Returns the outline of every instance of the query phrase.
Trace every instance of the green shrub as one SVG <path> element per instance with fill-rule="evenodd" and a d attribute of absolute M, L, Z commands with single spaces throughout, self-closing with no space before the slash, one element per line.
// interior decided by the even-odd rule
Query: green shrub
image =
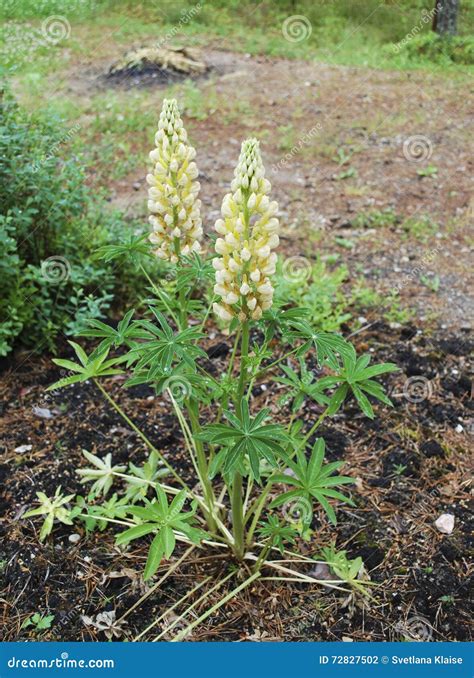
<path fill-rule="evenodd" d="M 95 260 L 92 255 L 98 247 L 117 240 L 118 233 L 125 228 L 120 215 L 104 209 L 104 198 L 93 199 L 84 182 L 84 171 L 77 157 L 64 153 L 64 148 L 77 126 L 65 131 L 59 120 L 48 120 L 22 110 L 8 91 L 3 91 L 0 105 L 0 355 L 7 355 L 16 340 L 27 346 L 53 349 L 55 340 L 59 333 L 72 334 L 80 328 L 84 317 L 101 317 L 109 307 L 120 283 L 112 265 Z M 133 281 L 133 275 L 121 272 L 120 279 Z"/>
<path fill-rule="evenodd" d="M 414 37 L 405 44 L 402 49 L 410 59 L 418 60 L 422 58 L 434 63 L 452 63 L 468 65 L 474 64 L 474 36 L 462 36 L 446 37 L 442 38 L 433 32 L 429 32 Z"/>
<path fill-rule="evenodd" d="M 283 266 L 279 261 L 276 276 L 276 290 L 283 305 L 298 306 L 306 308 L 312 323 L 318 326 L 324 331 L 328 332 L 339 331 L 342 325 L 351 318 L 351 314 L 348 310 L 348 301 L 342 287 L 349 276 L 348 268 L 344 265 L 337 266 L 333 269 L 329 268 L 325 261 L 319 258 L 314 263 L 303 257 L 290 257 Z"/>

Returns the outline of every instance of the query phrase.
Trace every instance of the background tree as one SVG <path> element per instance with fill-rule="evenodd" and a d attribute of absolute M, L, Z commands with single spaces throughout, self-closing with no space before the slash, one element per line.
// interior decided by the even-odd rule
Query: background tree
<path fill-rule="evenodd" d="M 435 8 L 435 12 L 433 20 L 433 30 L 441 36 L 449 36 L 456 35 L 457 31 L 457 19 L 459 8 L 459 0 L 436 0 Z"/>

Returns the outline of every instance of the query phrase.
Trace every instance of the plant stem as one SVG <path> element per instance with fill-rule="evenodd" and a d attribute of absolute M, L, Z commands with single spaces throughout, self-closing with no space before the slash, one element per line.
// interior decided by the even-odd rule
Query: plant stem
<path fill-rule="evenodd" d="M 246 542 L 250 545 L 254 533 L 266 500 L 271 488 L 270 481 L 262 492 L 254 509 L 254 515 L 250 526 L 247 532 L 247 537 Z"/>
<path fill-rule="evenodd" d="M 255 380 L 261 376 L 266 372 L 271 369 L 290 356 L 297 352 L 301 348 L 298 346 L 286 353 L 275 361 L 259 370 L 255 376 Z"/>
<path fill-rule="evenodd" d="M 234 548 L 235 554 L 239 559 L 243 558 L 245 552 L 244 533 L 243 499 L 242 496 L 242 475 L 236 470 L 233 478 L 231 500 L 234 543 Z M 247 320 L 242 324 L 240 372 L 235 405 L 237 414 L 240 420 L 242 420 L 242 402 L 245 390 L 247 373 L 247 362 L 249 342 L 249 324 Z"/>
<path fill-rule="evenodd" d="M 160 452 L 147 437 L 134 423 L 97 380 L 93 379 L 94 382 L 106 399 L 117 412 L 144 442 L 149 448 L 157 454 L 159 458 L 177 481 L 179 482 L 182 487 L 192 494 L 191 490 L 185 482 L 181 478 L 163 456 Z"/>
<path fill-rule="evenodd" d="M 253 569 L 254 572 L 259 572 L 263 563 L 264 563 L 272 545 L 270 540 L 262 549 L 261 553 L 260 553 Z"/>
<path fill-rule="evenodd" d="M 160 290 L 153 281 L 146 270 L 142 264 L 140 264 L 140 267 L 147 280 L 152 288 L 152 289 L 157 296 L 162 302 L 166 309 L 177 325 L 179 324 L 178 319 L 163 296 Z"/>
<path fill-rule="evenodd" d="M 186 329 L 187 325 L 187 317 L 186 296 L 184 287 L 180 287 L 178 298 L 179 306 L 179 326 L 181 330 Z"/>
<path fill-rule="evenodd" d="M 180 641 L 194 628 L 215 612 L 223 605 L 235 596 L 242 590 L 248 586 L 260 576 L 260 572 L 255 572 L 237 587 L 232 590 L 219 601 L 185 628 L 180 631 L 170 642 L 176 642 Z M 229 575 L 225 578 L 228 579 Z"/>
<path fill-rule="evenodd" d="M 190 398 L 187 403 L 187 408 L 194 440 L 197 462 L 201 484 L 202 484 L 204 496 L 209 509 L 206 519 L 210 530 L 214 532 L 216 528 L 215 521 L 213 515 L 215 508 L 215 497 L 208 473 L 208 467 L 203 442 L 195 437 L 201 430 L 198 413 L 198 404 L 195 399 Z"/>
<path fill-rule="evenodd" d="M 326 417 L 328 412 L 328 408 L 326 408 L 318 418 L 304 438 L 301 444 L 299 449 L 304 448 L 306 444 L 311 437 L 321 424 Z"/>
<path fill-rule="evenodd" d="M 251 524 L 247 532 L 246 543 L 250 544 L 260 516 L 264 507 L 266 499 L 271 489 L 271 477 L 270 477 L 266 486 L 262 492 L 256 504 L 250 509 L 249 513 L 254 513 Z M 300 447 L 304 447 L 309 439 L 321 424 L 327 415 L 328 408 L 326 408 L 317 420 L 303 440 Z"/>
<path fill-rule="evenodd" d="M 249 322 L 245 321 L 242 325 L 241 345 L 240 368 L 239 383 L 238 381 L 237 396 L 235 405 L 238 417 L 242 420 L 242 401 L 244 396 L 247 377 L 247 363 L 249 343 Z"/>
<path fill-rule="evenodd" d="M 242 501 L 242 476 L 239 472 L 235 472 L 232 484 L 231 504 L 232 512 L 232 518 L 234 542 L 234 551 L 237 558 L 242 559 L 245 551 L 244 538 L 243 504 Z"/>

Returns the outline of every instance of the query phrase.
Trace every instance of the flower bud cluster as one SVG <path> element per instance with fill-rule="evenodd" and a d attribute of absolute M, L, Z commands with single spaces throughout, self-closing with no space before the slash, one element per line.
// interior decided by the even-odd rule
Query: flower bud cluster
<path fill-rule="evenodd" d="M 237 316 L 242 322 L 251 319 L 258 320 L 264 311 L 272 306 L 274 289 L 271 282 L 271 277 L 275 272 L 277 256 L 273 250 L 279 245 L 277 212 L 279 206 L 268 197 L 272 184 L 264 177 L 265 172 L 261 158 L 258 141 L 251 138 L 242 144 L 241 153 L 231 186 L 232 191 L 224 197 L 221 212 L 222 217 L 216 221 L 215 228 L 219 236 L 216 241 L 215 250 L 218 255 L 212 262 L 216 271 L 214 293 L 220 297 L 219 302 L 214 304 L 214 313 L 224 321 L 229 321 Z"/>
<path fill-rule="evenodd" d="M 197 198 L 201 186 L 197 180 L 198 172 L 194 159 L 196 154 L 195 149 L 187 144 L 187 135 L 180 117 L 176 99 L 165 100 L 160 115 L 158 130 L 155 137 L 156 148 L 149 154 L 153 164 L 153 171 L 146 177 L 149 188 L 148 208 L 151 213 L 149 220 L 152 227 L 150 241 L 158 246 L 155 252 L 158 257 L 176 263 L 181 255 L 186 255 L 200 251 L 200 240 L 202 236 L 202 222 L 200 216 L 201 201 Z"/>

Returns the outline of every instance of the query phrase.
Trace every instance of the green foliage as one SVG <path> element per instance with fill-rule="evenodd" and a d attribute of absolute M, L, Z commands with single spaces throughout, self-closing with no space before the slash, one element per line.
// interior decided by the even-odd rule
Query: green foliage
<path fill-rule="evenodd" d="M 88 533 L 93 532 L 96 528 L 101 531 L 105 530 L 109 523 L 108 521 L 117 519 L 124 520 L 129 503 L 128 496 L 120 497 L 115 493 L 108 499 L 103 501 L 99 504 L 92 504 L 93 495 L 89 495 L 87 499 L 81 496 L 76 496 L 76 507 L 79 511 L 78 516 L 84 523 Z"/>
<path fill-rule="evenodd" d="M 321 505 L 333 524 L 337 524 L 336 513 L 327 498 L 337 499 L 354 506 L 352 500 L 333 488 L 345 484 L 355 482 L 352 478 L 345 476 L 332 475 L 343 465 L 343 462 L 334 462 L 323 465 L 325 450 L 325 441 L 320 437 L 313 447 L 309 461 L 308 462 L 302 450 L 296 450 L 296 461 L 288 459 L 287 463 L 293 474 L 277 474 L 271 477 L 271 482 L 289 485 L 295 488 L 280 495 L 271 503 L 270 508 L 275 508 L 293 500 L 301 498 L 312 503 L 314 499 Z M 307 522 L 310 516 L 308 511 Z"/>
<path fill-rule="evenodd" d="M 176 541 L 174 530 L 183 534 L 193 543 L 199 543 L 204 535 L 203 531 L 190 524 L 195 514 L 195 506 L 191 512 L 182 512 L 187 493 L 183 490 L 177 494 L 169 506 L 166 494 L 158 484 L 156 488 L 157 499 L 152 502 L 146 501 L 144 507 L 130 506 L 127 511 L 140 521 L 138 525 L 130 528 L 119 534 L 116 540 L 117 545 L 126 544 L 133 540 L 151 533 L 156 534 L 151 544 L 144 573 L 144 580 L 149 579 L 156 571 L 163 557 L 169 559 L 175 549 Z"/>
<path fill-rule="evenodd" d="M 343 284 L 348 278 L 348 269 L 343 264 L 332 269 L 320 258 L 312 264 L 308 261 L 305 269 L 293 276 L 285 274 L 280 263 L 277 271 L 276 284 L 276 294 L 281 304 L 302 307 L 308 309 L 308 320 L 315 326 L 322 330 L 329 332 L 338 331 L 342 325 L 350 319 L 351 315 L 347 310 L 347 301 L 343 292 Z"/>
<path fill-rule="evenodd" d="M 460 3 L 458 26 L 461 34 L 448 43 L 430 32 L 431 21 L 424 21 L 424 17 L 434 6 L 424 0 L 379 3 L 375 0 L 330 0 L 281 0 L 277 3 L 256 3 L 252 0 L 217 0 L 202 3 L 191 19 L 183 24 L 183 18 L 190 10 L 190 4 L 184 0 L 157 2 L 148 0 L 132 6 L 128 0 L 113 0 L 69 2 L 65 0 L 3 0 L 0 15 L 5 21 L 4 38 L 7 45 L 5 62 L 17 68 L 20 61 L 25 67 L 33 57 L 54 63 L 53 58 L 65 46 L 80 52 L 87 48 L 74 33 L 53 48 L 37 44 L 19 22 L 59 15 L 67 17 L 70 23 L 88 20 L 115 32 L 117 40 L 130 41 L 130 32 L 134 31 L 137 38 L 149 37 L 151 24 L 155 39 L 163 38 L 179 25 L 178 41 L 197 41 L 207 45 L 212 38 L 224 39 L 228 48 L 251 53 L 264 53 L 293 58 L 305 58 L 376 67 L 423 67 L 432 63 L 445 67 L 472 63 L 472 33 L 474 7 L 471 1 Z M 205 100 L 196 96 L 191 86 L 183 91 L 189 116 L 202 119 L 217 108 L 213 90 Z M 304 16 L 311 28 L 297 41 L 284 39 L 281 33 L 284 20 L 294 15 Z M 143 120 L 133 115 L 133 106 L 126 102 L 127 114 L 119 121 L 125 131 L 129 131 L 129 120 L 134 118 L 133 129 L 143 126 Z M 109 128 L 113 118 L 106 114 L 102 122 Z M 27 48 L 28 38 L 32 43 L 33 55 Z M 110 113 L 116 114 L 113 100 Z"/>
<path fill-rule="evenodd" d="M 127 479 L 127 485 L 126 498 L 134 502 L 139 501 L 146 497 L 151 487 L 155 486 L 162 477 L 169 474 L 169 471 L 165 468 L 160 467 L 159 462 L 159 458 L 156 452 L 152 450 L 147 461 L 141 467 L 137 466 L 131 462 L 129 464 L 129 475 Z"/>
<path fill-rule="evenodd" d="M 102 317 L 110 307 L 115 292 L 124 290 L 112 265 L 99 262 L 93 256 L 95 249 L 116 238 L 117 231 L 124 228 L 121 217 L 104 208 L 102 199 L 93 201 L 84 181 L 84 171 L 77 157 L 64 153 L 70 137 L 60 120 L 27 113 L 20 108 L 6 89 L 0 99 L 0 207 L 0 355 L 7 355 L 16 341 L 40 350 L 45 347 L 54 350 L 56 337 L 61 333 L 72 336 L 85 326 L 85 320 Z M 130 280 L 130 288 L 137 276 L 128 262 L 120 272 Z"/>
<path fill-rule="evenodd" d="M 270 411 L 266 409 L 260 411 L 255 417 L 251 417 L 247 401 L 242 400 L 242 421 L 233 414 L 227 410 L 224 414 L 230 425 L 222 424 L 216 424 L 205 426 L 199 437 L 203 440 L 223 446 L 219 459 L 223 466 L 223 473 L 229 473 L 237 469 L 242 475 L 246 474 L 244 462 L 248 457 L 252 477 L 256 480 L 260 481 L 260 462 L 264 459 L 273 467 L 277 465 L 276 456 L 284 456 L 284 450 L 278 441 L 285 441 L 286 435 L 282 426 L 275 424 L 263 424 L 268 417 Z"/>
<path fill-rule="evenodd" d="M 132 327 L 141 329 L 143 342 L 134 344 L 129 354 L 129 363 L 136 362 L 135 369 L 139 371 L 145 368 L 148 370 L 148 379 L 152 380 L 158 376 L 170 373 L 172 364 L 177 361 L 193 367 L 196 358 L 206 356 L 205 351 L 195 344 L 202 337 L 202 333 L 197 329 L 190 327 L 181 331 L 174 331 L 161 312 L 153 308 L 151 310 L 159 325 L 145 319 L 135 322 Z"/>
<path fill-rule="evenodd" d="M 113 366 L 120 362 L 124 362 L 124 357 L 120 360 L 114 359 L 110 360 L 106 360 L 108 353 L 108 349 L 104 352 L 99 353 L 95 352 L 88 357 L 83 348 L 74 342 L 70 341 L 68 343 L 72 346 L 80 362 L 76 363 L 67 359 L 54 359 L 53 362 L 59 366 L 68 370 L 74 374 L 63 378 L 49 386 L 47 390 L 55 390 L 76 383 L 82 382 L 103 376 L 111 376 L 117 374 L 121 374 L 123 370 L 117 369 Z"/>
<path fill-rule="evenodd" d="M 427 167 L 417 170 L 417 172 L 418 176 L 423 177 L 437 177 L 438 169 L 436 166 L 432 165 L 428 165 Z"/>
<path fill-rule="evenodd" d="M 315 378 L 313 372 L 308 369 L 301 358 L 299 364 L 300 370 L 299 374 L 289 366 L 283 365 L 281 368 L 286 377 L 278 377 L 277 381 L 287 387 L 286 393 L 280 399 L 280 403 L 284 404 L 290 400 L 292 401 L 292 412 L 296 412 L 301 409 L 306 399 L 312 400 L 320 405 L 327 405 L 329 401 L 328 397 L 324 394 Z"/>
<path fill-rule="evenodd" d="M 432 291 L 432 292 L 436 293 L 439 291 L 440 283 L 440 277 L 437 275 L 426 275 L 422 274 L 420 277 L 420 282 Z"/>
<path fill-rule="evenodd" d="M 330 567 L 331 569 L 338 578 L 351 586 L 362 594 L 368 595 L 366 587 L 368 583 L 358 579 L 359 574 L 363 565 L 362 557 L 358 557 L 352 560 L 347 558 L 347 550 L 337 551 L 334 546 L 322 548 L 322 557 Z"/>
<path fill-rule="evenodd" d="M 392 226 L 398 223 L 399 219 L 392 208 L 388 208 L 381 210 L 373 210 L 364 213 L 360 213 L 351 221 L 351 225 L 357 228 L 379 228 Z"/>
<path fill-rule="evenodd" d="M 23 514 L 23 518 L 32 517 L 38 515 L 46 515 L 40 533 L 40 541 L 44 541 L 51 532 L 53 527 L 54 521 L 57 520 L 67 525 L 73 525 L 72 519 L 77 512 L 73 510 L 68 509 L 66 505 L 74 498 L 74 494 L 62 496 L 60 485 L 56 490 L 53 498 L 49 498 L 42 492 L 37 492 L 36 494 L 40 503 L 39 507 L 30 510 Z"/>
<path fill-rule="evenodd" d="M 427 214 L 423 214 L 405 219 L 401 225 L 405 238 L 415 238 L 423 242 L 426 242 L 435 235 L 439 229 L 439 225 Z"/>
<path fill-rule="evenodd" d="M 319 382 L 320 388 L 337 387 L 329 403 L 328 410 L 331 415 L 337 413 L 349 392 L 354 395 L 361 409 L 366 416 L 373 419 L 375 415 L 372 406 L 367 398 L 367 394 L 387 405 L 392 406 L 390 399 L 386 396 L 380 384 L 372 378 L 399 369 L 394 363 L 386 363 L 370 366 L 371 355 L 366 354 L 357 358 L 353 356 L 343 356 L 343 364 L 333 376 L 323 377 Z"/>
<path fill-rule="evenodd" d="M 55 615 L 43 615 L 37 612 L 36 612 L 24 621 L 21 626 L 22 629 L 27 628 L 33 626 L 35 631 L 42 631 L 51 628 Z"/>
<path fill-rule="evenodd" d="M 110 452 L 102 459 L 83 449 L 83 454 L 86 458 L 95 468 L 79 469 L 76 471 L 78 475 L 82 476 L 81 483 L 92 481 L 91 492 L 97 495 L 101 494 L 105 497 L 108 493 L 113 483 L 115 473 L 123 473 L 126 469 L 126 465 L 118 465 L 112 466 L 112 456 Z"/>
<path fill-rule="evenodd" d="M 474 37 L 469 35 L 446 37 L 441 37 L 432 32 L 428 32 L 416 36 L 405 43 L 402 48 L 402 53 L 405 53 L 410 60 L 421 60 L 442 65 L 457 64 L 470 65 L 474 64 Z"/>
<path fill-rule="evenodd" d="M 260 536 L 264 539 L 267 539 L 272 547 L 276 547 L 283 556 L 285 548 L 285 543 L 293 545 L 298 532 L 291 526 L 281 522 L 275 515 L 269 515 L 266 521 L 262 521 L 259 531 Z"/>

